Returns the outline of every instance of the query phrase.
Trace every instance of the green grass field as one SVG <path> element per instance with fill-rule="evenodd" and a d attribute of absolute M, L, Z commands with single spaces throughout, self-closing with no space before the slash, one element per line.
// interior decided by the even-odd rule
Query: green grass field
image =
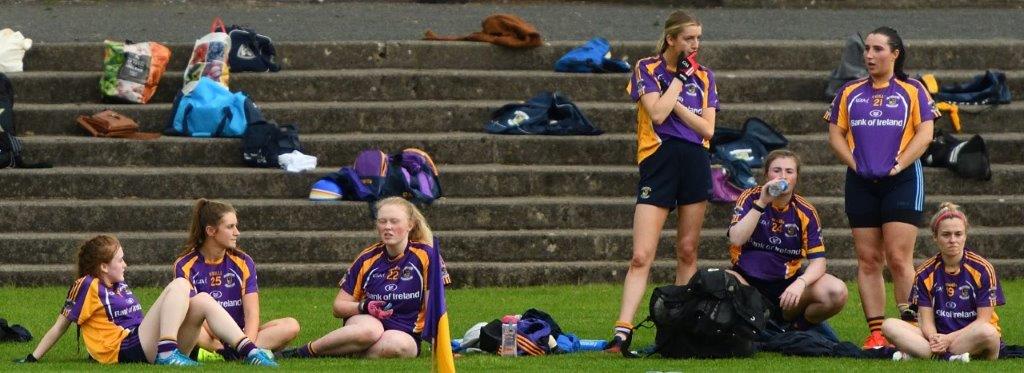
<path fill-rule="evenodd" d="M 882 369 L 898 369 L 902 371 L 999 371 L 1024 371 L 1024 360 L 1006 360 L 995 362 L 973 361 L 967 366 L 938 361 L 916 361 L 904 363 L 842 359 L 784 357 L 778 354 L 760 353 L 755 358 L 707 361 L 652 358 L 627 360 L 619 356 L 600 353 L 582 353 L 556 356 L 508 358 L 478 355 L 463 356 L 456 360 L 457 369 L 464 371 L 605 371 L 628 372 L 667 371 L 824 371 Z M 586 339 L 606 339 L 618 308 L 621 285 L 587 285 L 514 288 L 452 289 L 447 293 L 453 338 L 459 338 L 468 327 L 479 321 L 488 321 L 508 313 L 520 313 L 533 306 L 551 313 L 564 329 Z M 75 330 L 70 330 L 42 362 L 29 366 L 15 366 L 10 359 L 23 356 L 33 349 L 36 342 L 52 324 L 62 304 L 66 289 L 54 287 L 36 288 L 0 288 L 0 317 L 27 327 L 37 339 L 24 344 L 10 343 L 0 344 L 0 372 L 14 369 L 76 371 L 115 369 L 129 371 L 162 368 L 142 365 L 125 365 L 107 368 L 87 361 L 85 348 L 76 352 Z M 302 323 L 302 330 L 296 344 L 305 342 L 339 326 L 339 321 L 331 317 L 330 304 L 336 292 L 336 288 L 267 288 L 261 290 L 262 312 L 265 319 L 292 315 Z M 282 360 L 281 367 L 289 370 L 384 371 L 430 371 L 430 359 L 425 356 L 417 359 L 377 361 L 350 359 Z M 1024 315 L 1024 281 L 1012 281 L 1003 284 L 1008 304 L 998 309 L 1005 340 L 1017 344 L 1024 343 L 1024 323 L 1019 316 Z M 850 283 L 851 296 L 844 312 L 832 319 L 831 323 L 842 338 L 859 344 L 866 332 L 855 285 Z M 134 292 L 146 306 L 155 299 L 158 289 L 142 288 Z M 642 328 L 638 333 L 634 346 L 645 346 L 653 340 L 654 331 Z M 205 364 L 208 368 L 240 370 L 253 368 L 233 363 L 217 362 Z M 647 316 L 645 299 L 640 315 Z"/>

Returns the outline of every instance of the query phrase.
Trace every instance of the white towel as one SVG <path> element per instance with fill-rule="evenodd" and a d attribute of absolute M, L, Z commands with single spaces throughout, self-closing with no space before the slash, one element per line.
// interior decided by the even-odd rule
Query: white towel
<path fill-rule="evenodd" d="M 307 170 L 311 170 L 316 168 L 317 158 L 314 156 L 305 155 L 297 150 L 293 151 L 294 152 L 279 155 L 278 160 L 279 166 L 289 172 L 301 172 Z"/>

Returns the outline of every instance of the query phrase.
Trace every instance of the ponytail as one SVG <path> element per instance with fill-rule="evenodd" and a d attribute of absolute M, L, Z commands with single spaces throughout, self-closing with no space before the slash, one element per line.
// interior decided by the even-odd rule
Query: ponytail
<path fill-rule="evenodd" d="M 236 213 L 236 210 L 230 204 L 222 202 L 208 200 L 204 198 L 200 198 L 196 202 L 191 215 L 187 241 L 179 257 L 189 254 L 192 251 L 201 247 L 207 238 L 205 228 L 208 226 L 217 226 L 224 215 L 228 213 Z"/>

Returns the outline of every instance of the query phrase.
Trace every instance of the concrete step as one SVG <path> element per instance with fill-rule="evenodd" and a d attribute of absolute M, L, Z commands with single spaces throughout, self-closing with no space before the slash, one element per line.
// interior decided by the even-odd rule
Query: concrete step
<path fill-rule="evenodd" d="M 5 191 L 3 199 L 94 199 L 127 198 L 183 199 L 207 196 L 222 198 L 275 198 L 298 199 L 306 197 L 312 184 L 321 177 L 338 169 L 323 167 L 303 174 L 294 174 L 275 169 L 257 169 L 241 167 L 155 167 L 151 168 L 73 167 L 59 167 L 51 169 L 13 169 L 0 172 L 0 185 L 18 185 Z M 443 190 L 447 197 L 599 196 L 622 197 L 635 195 L 638 172 L 635 166 L 593 166 L 507 165 L 485 164 L 481 165 L 440 165 Z M 1020 183 L 1024 178 L 1024 165 L 998 165 L 993 165 L 993 178 L 989 181 L 978 181 L 959 178 L 949 170 L 938 168 L 925 168 L 925 190 L 927 194 L 948 195 L 1010 195 L 1019 193 Z M 802 169 L 801 182 L 798 187 L 801 194 L 809 196 L 842 196 L 845 183 L 845 166 L 827 166 L 807 166 Z"/>
<path fill-rule="evenodd" d="M 585 41 L 551 41 L 540 47 L 527 50 L 515 50 L 483 43 L 463 42 L 393 41 L 352 41 L 348 42 L 275 42 L 282 71 L 334 69 L 341 68 L 355 69 L 376 68 L 538 70 L 552 71 L 555 62 L 564 54 Z M 707 41 L 701 45 L 700 62 L 717 70 L 755 69 L 760 70 L 830 70 L 838 65 L 843 45 L 841 41 L 734 40 L 730 41 Z M 966 43 L 960 40 L 905 40 L 913 55 L 907 67 L 913 69 L 1024 69 L 1024 43 L 1019 40 L 979 40 Z M 25 71 L 101 71 L 103 43 L 38 43 L 25 54 Z M 654 54 L 655 44 L 649 41 L 611 41 L 612 54 L 615 58 L 625 57 L 631 63 Z M 172 54 L 168 66 L 171 71 L 183 71 L 192 52 L 193 43 L 169 43 Z"/>
<path fill-rule="evenodd" d="M 475 261 L 484 258 L 491 262 L 570 262 L 582 259 L 604 261 L 629 261 L 632 251 L 632 232 L 628 229 L 563 229 L 559 230 L 503 230 L 439 231 L 434 233 L 442 240 L 444 258 L 451 262 Z M 352 261 L 360 250 L 376 239 L 375 234 L 366 229 L 359 231 L 243 231 L 239 243 L 240 247 L 254 258 L 260 266 L 275 263 L 331 263 L 346 264 Z M 60 264 L 72 262 L 79 242 L 99 233 L 66 233 L 20 232 L 0 234 L 0 262 L 11 264 Z M 186 239 L 185 231 L 173 232 L 122 232 L 116 234 L 129 255 L 129 265 L 170 265 L 178 256 Z M 1019 243 L 1019 227 L 985 227 L 971 226 L 969 234 L 970 245 L 987 258 L 1019 258 L 1024 256 L 1024 250 Z M 726 260 L 730 258 L 725 228 L 703 229 L 699 257 L 703 260 Z M 829 259 L 855 259 L 850 231 L 845 228 L 824 229 L 823 236 Z M 922 258 L 933 256 L 936 251 L 930 230 L 920 229 L 915 252 L 915 257 Z M 665 230 L 662 235 L 656 258 L 675 259 L 675 230 Z"/>
<path fill-rule="evenodd" d="M 297 123 L 302 134 L 366 132 L 375 133 L 413 132 L 418 133 L 461 131 L 481 133 L 492 112 L 511 101 L 450 101 L 345 102 L 270 102 L 259 105 L 265 116 L 281 123 Z M 74 104 L 44 104 L 18 103 L 17 108 L 17 127 L 20 134 L 57 135 L 78 135 L 86 133 L 74 123 L 74 118 L 107 109 L 115 110 L 136 120 L 144 131 L 161 132 L 171 115 L 171 103 L 140 105 Z M 760 103 L 721 103 L 722 111 L 716 115 L 716 126 L 738 128 L 750 117 L 759 117 L 774 125 L 784 134 L 821 134 L 826 130 L 821 117 L 827 108 L 827 103 L 775 101 Z M 961 112 L 961 120 L 966 133 L 1010 132 L 1024 132 L 1024 103 L 1016 102 L 972 114 Z M 589 120 L 607 133 L 636 133 L 636 105 L 627 101 L 615 102 L 577 102 L 580 109 Z M 951 132 L 951 126 L 947 119 L 940 119 L 937 126 Z"/>
<path fill-rule="evenodd" d="M 543 90 L 561 90 L 577 101 L 606 101 L 629 102 L 625 89 L 629 74 L 576 74 L 541 71 L 455 70 L 367 69 L 347 70 L 324 70 L 290 71 L 273 74 L 238 75 L 231 78 L 231 89 L 247 92 L 256 103 L 288 101 L 384 101 L 417 100 L 524 100 Z M 719 97 L 722 102 L 759 102 L 783 100 L 825 102 L 824 91 L 828 70 L 719 70 L 716 74 Z M 11 75 L 18 102 L 58 103 L 101 102 L 98 84 L 101 72 L 60 72 L 42 71 Z M 165 75 L 152 102 L 171 102 L 182 86 L 181 73 L 172 71 Z M 1015 98 L 1024 95 L 1024 70 L 1009 70 L 1006 82 Z M 939 80 L 965 80 L 977 74 L 979 70 L 935 70 Z"/>
<path fill-rule="evenodd" d="M 444 230 L 619 229 L 632 226 L 635 199 L 627 197 L 547 197 L 493 198 L 445 198 L 437 201 L 424 212 L 433 227 Z M 160 200 L 152 199 L 108 199 L 104 200 L 28 200 L 0 201 L 0 221 L 7 222 L 0 227 L 0 232 L 25 232 L 186 231 L 193 199 Z M 357 230 L 371 228 L 370 211 L 366 202 L 312 202 L 305 200 L 229 199 L 238 211 L 241 229 L 282 231 L 301 230 Z M 1020 226 L 1024 217 L 1024 195 L 981 195 L 965 196 L 931 195 L 926 198 L 925 213 L 928 217 L 941 201 L 953 201 L 962 205 L 974 224 L 979 226 L 1010 227 Z M 847 227 L 843 197 L 808 197 L 816 207 L 824 228 Z M 732 204 L 711 204 L 705 216 L 705 228 L 727 228 L 733 209 Z M 671 214 L 666 226 L 675 228 L 675 214 Z"/>
<path fill-rule="evenodd" d="M 577 261 L 573 262 L 502 263 L 488 262 L 448 262 L 448 269 L 453 281 L 452 288 L 498 286 L 506 287 L 563 284 L 618 283 L 623 281 L 627 267 L 625 261 Z M 335 286 L 347 268 L 347 264 L 310 264 L 277 263 L 259 265 L 260 286 L 266 287 L 283 286 Z M 0 283 L 15 286 L 69 285 L 75 278 L 72 265 L 18 265 L 0 264 Z M 167 265 L 140 265 L 127 267 L 127 282 L 134 286 L 164 286 L 171 280 L 172 274 Z M 1024 276 L 1024 259 L 991 259 L 1000 279 L 1012 279 Z M 844 259 L 829 261 L 828 272 L 844 280 L 853 281 L 856 276 L 856 259 Z M 655 284 L 671 283 L 675 276 L 675 261 L 660 260 L 653 264 L 651 282 Z M 699 261 L 698 266 L 726 268 L 731 265 L 726 261 Z"/>
<path fill-rule="evenodd" d="M 360 150 L 378 147 L 388 152 L 413 147 L 424 149 L 440 164 L 623 165 L 636 165 L 636 136 L 628 133 L 593 136 L 523 136 L 452 132 L 437 133 L 301 135 L 304 153 L 317 156 L 319 165 L 349 165 Z M 203 139 L 165 136 L 151 141 L 94 138 L 81 136 L 27 136 L 22 139 L 28 160 L 49 159 L 62 166 L 241 166 L 241 140 L 227 138 Z M 1024 164 L 1024 133 L 983 133 L 993 164 Z M 833 165 L 838 163 L 826 140 L 826 133 L 787 136 L 791 149 L 801 155 L 806 165 Z"/>

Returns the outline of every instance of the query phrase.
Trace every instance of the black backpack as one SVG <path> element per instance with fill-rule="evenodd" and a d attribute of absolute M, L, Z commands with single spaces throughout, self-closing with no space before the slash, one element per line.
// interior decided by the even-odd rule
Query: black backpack
<path fill-rule="evenodd" d="M 302 150 L 296 125 L 289 124 L 279 125 L 273 121 L 259 120 L 248 125 L 243 137 L 242 156 L 245 163 L 252 167 L 279 167 L 278 155 L 290 153 L 296 150 Z"/>
<path fill-rule="evenodd" d="M 931 167 L 946 167 L 962 177 L 971 179 L 984 181 L 991 180 L 992 175 L 989 155 L 986 144 L 981 136 L 976 134 L 966 141 L 960 140 L 954 136 L 941 130 L 936 129 L 932 141 L 921 158 L 923 165 Z"/>
<path fill-rule="evenodd" d="M 828 100 L 832 101 L 842 86 L 849 81 L 867 76 L 868 74 L 863 58 L 863 54 L 865 47 L 863 40 L 859 32 L 847 37 L 841 57 L 839 66 L 830 73 L 825 91 L 825 95 Z"/>
<path fill-rule="evenodd" d="M 25 168 L 48 168 L 53 166 L 46 163 L 32 164 L 27 164 L 23 162 L 21 153 L 23 148 L 20 140 L 15 137 L 15 127 L 13 117 L 14 94 L 12 84 L 5 74 L 0 73 L 0 168 L 16 167 Z"/>
<path fill-rule="evenodd" d="M 653 321 L 656 330 L 655 345 L 652 352 L 668 358 L 726 358 L 752 356 L 756 351 L 752 343 L 765 329 L 770 310 L 762 295 L 754 288 L 740 283 L 736 277 L 721 269 L 709 268 L 697 272 L 686 286 L 669 285 L 656 288 L 651 296 L 649 320 Z"/>

